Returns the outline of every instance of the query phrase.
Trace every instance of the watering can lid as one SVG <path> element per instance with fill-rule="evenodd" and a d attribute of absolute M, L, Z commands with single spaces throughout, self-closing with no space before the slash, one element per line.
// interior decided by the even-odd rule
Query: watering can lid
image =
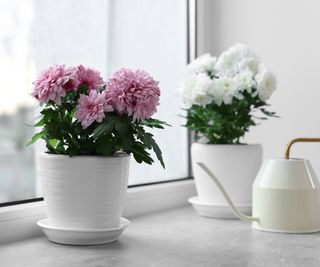
<path fill-rule="evenodd" d="M 276 159 L 269 159 L 264 162 L 259 171 L 254 184 L 255 187 L 271 188 L 276 189 L 300 189 L 309 190 L 320 189 L 319 181 L 316 174 L 313 169 L 309 160 L 296 158 L 285 159 L 283 158 Z"/>

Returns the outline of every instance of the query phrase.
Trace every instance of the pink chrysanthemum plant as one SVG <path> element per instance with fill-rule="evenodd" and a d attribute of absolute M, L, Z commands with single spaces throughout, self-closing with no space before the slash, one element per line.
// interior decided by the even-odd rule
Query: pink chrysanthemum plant
<path fill-rule="evenodd" d="M 121 153 L 132 154 L 137 162 L 154 163 L 149 150 L 153 150 L 164 168 L 161 150 L 156 143 L 152 134 L 146 131 L 145 127 L 163 129 L 166 123 L 150 117 L 156 112 L 159 103 L 160 91 L 158 84 L 146 71 L 138 70 L 123 69 L 116 71 L 106 84 L 98 71 L 82 66 L 68 68 L 63 65 L 55 65 L 43 71 L 34 83 L 32 96 L 38 100 L 42 108 L 41 119 L 33 126 L 42 127 L 41 131 L 35 134 L 29 143 L 33 143 L 39 139 L 44 139 L 49 153 L 69 155 L 98 155 L 111 156 Z"/>

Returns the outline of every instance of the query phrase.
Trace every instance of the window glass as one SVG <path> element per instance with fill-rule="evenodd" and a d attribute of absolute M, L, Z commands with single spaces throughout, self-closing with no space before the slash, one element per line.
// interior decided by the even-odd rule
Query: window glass
<path fill-rule="evenodd" d="M 34 148 L 24 146 L 33 133 L 33 129 L 24 125 L 33 118 L 33 100 L 28 94 L 32 80 L 35 75 L 32 44 L 32 36 L 33 10 L 31 1 L 0 1 L 0 44 L 0 107 L 0 202 L 4 202 L 35 197 L 35 190 L 36 178 L 34 166 Z"/>

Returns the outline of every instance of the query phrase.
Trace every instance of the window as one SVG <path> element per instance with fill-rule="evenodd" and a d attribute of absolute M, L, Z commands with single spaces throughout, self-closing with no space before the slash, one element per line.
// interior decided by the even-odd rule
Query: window
<path fill-rule="evenodd" d="M 6 26 L 0 28 L 0 65 L 1 75 L 0 82 L 2 85 L 0 90 L 1 94 L 0 103 L 0 202 L 4 202 L 35 197 L 35 192 L 36 178 L 34 164 L 34 151 L 32 147 L 25 148 L 26 141 L 32 136 L 33 129 L 23 124 L 32 120 L 33 115 L 32 100 L 28 95 L 33 78 L 35 74 L 34 62 L 32 52 L 32 41 L 31 36 L 33 11 L 31 1 L 0 1 L 0 16 L 1 24 Z"/>
<path fill-rule="evenodd" d="M 0 203 L 29 199 L 41 196 L 39 184 L 36 173 L 37 161 L 37 154 L 45 149 L 42 143 L 31 147 L 25 145 L 35 129 L 26 125 L 32 123 L 38 112 L 35 103 L 29 94 L 32 89 L 32 82 L 41 70 L 55 63 L 59 64 L 74 65 L 83 64 L 100 70 L 105 80 L 120 67 L 139 68 L 147 70 L 155 79 L 159 80 L 162 91 L 161 104 L 155 117 L 168 122 L 173 126 L 162 132 L 153 132 L 164 154 L 166 166 L 164 171 L 158 162 L 152 166 L 136 164 L 132 159 L 129 181 L 129 186 L 184 178 L 188 176 L 187 130 L 180 126 L 183 124 L 181 105 L 176 89 L 187 60 L 187 1 L 155 0 L 114 0 L 104 1 L 68 0 L 59 2 L 52 0 L 43 1 L 25 0 L 0 1 L 0 19 L 2 24 L 7 26 L 0 29 L 0 64 L 1 72 L 0 81 L 1 85 L 0 112 Z"/>

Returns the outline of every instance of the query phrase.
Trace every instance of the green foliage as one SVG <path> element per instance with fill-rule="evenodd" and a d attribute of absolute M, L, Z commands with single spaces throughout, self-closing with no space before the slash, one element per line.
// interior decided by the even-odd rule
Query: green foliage
<path fill-rule="evenodd" d="M 67 94 L 60 106 L 52 102 L 45 105 L 41 112 L 41 119 L 32 126 L 37 127 L 42 127 L 42 130 L 34 135 L 28 144 L 32 144 L 39 139 L 43 139 L 49 152 L 54 154 L 75 155 L 96 155 L 111 156 L 119 152 L 123 152 L 128 154 L 132 153 L 137 162 L 151 164 L 154 162 L 149 151 L 153 151 L 164 168 L 165 166 L 162 157 L 162 153 L 155 141 L 152 134 L 146 131 L 145 128 L 156 128 L 163 129 L 166 123 L 162 121 L 150 118 L 143 121 L 134 121 L 132 117 L 125 115 L 120 115 L 114 112 L 108 113 L 101 123 L 95 122 L 85 129 L 82 126 L 74 117 L 76 104 L 79 96 L 72 92 Z M 86 87 L 81 89 L 85 91 Z"/>
<path fill-rule="evenodd" d="M 205 107 L 194 105 L 189 109 L 187 111 L 187 122 L 185 126 L 195 132 L 195 140 L 197 141 L 205 136 L 208 144 L 240 144 L 240 138 L 244 136 L 251 126 L 257 125 L 257 120 L 264 120 L 268 117 L 278 117 L 274 112 L 267 111 L 264 107 L 269 105 L 260 100 L 258 96 L 252 97 L 249 93 L 245 93 L 243 99 L 234 99 L 232 104 L 227 105 L 223 103 L 220 106 L 214 103 L 210 104 Z M 261 117 L 256 117 L 255 115 L 258 110 L 264 115 Z"/>

